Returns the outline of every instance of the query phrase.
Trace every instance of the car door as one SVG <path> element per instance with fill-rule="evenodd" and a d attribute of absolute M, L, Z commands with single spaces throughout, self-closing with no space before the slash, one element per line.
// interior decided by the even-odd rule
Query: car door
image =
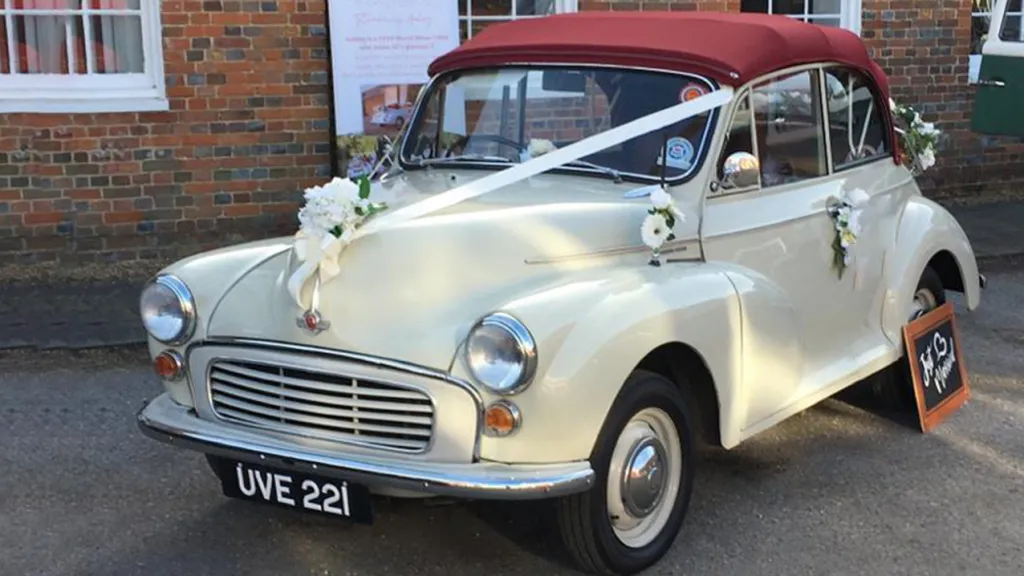
<path fill-rule="evenodd" d="M 871 299 L 857 292 L 868 282 L 867 292 L 877 292 L 881 259 L 857 258 L 841 276 L 833 266 L 835 226 L 825 207 L 849 185 L 870 187 L 870 170 L 834 173 L 829 160 L 828 139 L 820 88 L 821 71 L 805 68 L 770 79 L 739 96 L 719 162 L 737 152 L 751 152 L 760 162 L 759 182 L 745 188 L 717 188 L 706 197 L 702 228 L 702 244 L 707 261 L 725 264 L 743 298 L 743 386 L 747 402 L 746 427 L 751 427 L 835 382 L 858 364 L 858 352 L 868 346 Z M 874 274 L 860 270 L 865 261 L 868 268 Z"/>
<path fill-rule="evenodd" d="M 1022 23 L 1022 0 L 997 0 L 993 10 L 988 36 L 982 47 L 982 54 L 976 94 L 972 115 L 972 130 L 982 134 L 1024 137 L 1024 115 L 1020 112 L 1024 99 L 1024 27 Z"/>

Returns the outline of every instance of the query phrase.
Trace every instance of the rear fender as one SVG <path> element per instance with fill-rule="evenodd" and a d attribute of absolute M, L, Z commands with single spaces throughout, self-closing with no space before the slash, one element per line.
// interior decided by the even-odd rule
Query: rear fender
<path fill-rule="evenodd" d="M 924 197 L 914 196 L 908 200 L 900 217 L 895 242 L 886 261 L 885 274 L 887 289 L 882 311 L 882 327 L 887 337 L 902 351 L 902 328 L 907 322 L 914 293 L 925 267 L 931 263 L 939 273 L 947 290 L 963 291 L 968 310 L 975 310 L 979 304 L 981 287 L 975 254 L 965 233 L 954 217 L 942 206 Z"/>

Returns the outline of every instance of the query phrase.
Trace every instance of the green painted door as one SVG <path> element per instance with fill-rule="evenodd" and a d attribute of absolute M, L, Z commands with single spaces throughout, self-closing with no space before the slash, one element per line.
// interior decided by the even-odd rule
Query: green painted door
<path fill-rule="evenodd" d="M 972 117 L 972 130 L 982 134 L 1024 137 L 1024 27 L 1022 23 L 1022 0 L 999 0 L 994 7 L 989 35 L 982 48 L 982 57 Z"/>

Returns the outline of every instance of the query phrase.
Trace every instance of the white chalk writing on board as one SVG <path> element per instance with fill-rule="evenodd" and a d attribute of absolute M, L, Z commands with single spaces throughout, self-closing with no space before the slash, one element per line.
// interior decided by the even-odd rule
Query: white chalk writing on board
<path fill-rule="evenodd" d="M 948 378 L 953 369 L 956 359 L 954 353 L 953 338 L 945 339 L 940 333 L 935 333 L 931 341 L 919 357 L 922 369 L 922 377 L 925 388 L 929 388 L 934 384 L 940 394 L 944 392 L 948 386 Z"/>

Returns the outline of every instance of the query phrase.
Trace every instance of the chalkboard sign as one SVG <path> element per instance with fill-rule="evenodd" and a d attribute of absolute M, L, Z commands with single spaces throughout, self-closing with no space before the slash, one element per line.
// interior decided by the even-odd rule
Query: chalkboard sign
<path fill-rule="evenodd" d="M 943 420 L 962 406 L 970 396 L 968 377 L 964 362 L 952 303 L 948 302 L 905 325 L 903 333 L 921 428 L 925 432 L 931 431 Z"/>

